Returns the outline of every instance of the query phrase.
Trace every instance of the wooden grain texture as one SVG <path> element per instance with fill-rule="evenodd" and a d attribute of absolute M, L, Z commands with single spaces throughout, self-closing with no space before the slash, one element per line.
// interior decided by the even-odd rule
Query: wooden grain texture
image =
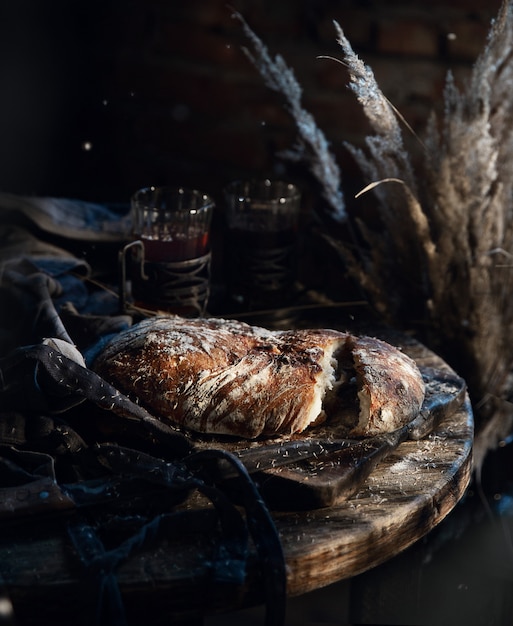
<path fill-rule="evenodd" d="M 425 535 L 449 513 L 463 495 L 470 479 L 472 455 L 473 427 L 472 409 L 467 397 L 456 411 L 445 416 L 432 433 L 420 441 L 405 441 L 377 465 L 352 496 L 330 506 L 313 510 L 276 511 L 273 515 L 283 546 L 287 568 L 287 590 L 289 595 L 299 595 L 342 579 L 352 577 L 389 559 Z M 152 616 L 158 614 L 160 621 L 152 620 L 153 624 L 194 617 L 217 610 L 230 610 L 263 601 L 262 571 L 253 557 L 244 585 L 238 587 L 213 581 L 211 561 L 216 541 L 215 525 L 202 504 L 192 501 L 188 505 L 196 510 L 198 524 L 191 523 L 190 532 L 168 537 L 158 543 L 140 550 L 119 566 L 117 576 L 131 624 L 141 623 L 150 610 Z M 19 624 L 39 624 L 43 614 L 46 623 L 63 623 L 88 624 L 95 607 L 95 581 L 84 580 L 83 571 L 66 532 L 66 523 L 76 515 L 72 512 L 49 518 L 40 517 L 4 525 L 0 539 L 0 565 L 4 586 L 14 605 Z M 405 341 L 404 348 L 422 366 L 449 370 L 443 361 L 418 343 Z"/>
<path fill-rule="evenodd" d="M 289 567 L 288 592 L 292 595 L 302 594 L 315 588 L 358 574 L 387 560 L 422 537 L 446 516 L 462 496 L 470 480 L 472 428 L 471 411 L 468 401 L 457 412 L 444 422 L 426 439 L 418 442 L 408 441 L 401 444 L 396 451 L 381 462 L 354 496 L 340 505 L 301 514 L 296 513 L 278 514 L 277 519 Z"/>

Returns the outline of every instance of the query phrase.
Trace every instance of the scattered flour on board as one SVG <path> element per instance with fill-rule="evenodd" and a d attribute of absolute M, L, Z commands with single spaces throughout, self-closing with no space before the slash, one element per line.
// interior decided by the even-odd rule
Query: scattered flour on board
<path fill-rule="evenodd" d="M 398 460 L 390 466 L 389 471 L 394 474 L 404 473 L 408 472 L 413 473 L 420 471 L 428 467 L 432 468 L 436 468 L 436 462 L 433 460 L 437 457 L 433 448 L 441 445 L 441 441 L 425 440 L 421 442 L 420 441 L 418 449 L 408 453 L 402 458 Z"/>

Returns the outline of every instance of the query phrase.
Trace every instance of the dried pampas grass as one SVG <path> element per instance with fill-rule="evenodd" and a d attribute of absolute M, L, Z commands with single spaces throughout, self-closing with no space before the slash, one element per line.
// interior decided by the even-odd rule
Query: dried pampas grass
<path fill-rule="evenodd" d="M 301 88 L 281 57 L 273 57 L 240 15 L 236 14 L 253 48 L 248 53 L 269 87 L 281 93 L 298 128 L 299 142 L 291 156 L 305 160 L 321 185 L 330 219 L 351 224 L 351 231 L 357 234 L 359 246 L 352 241 L 332 241 L 343 256 L 348 273 L 360 284 L 383 319 L 400 328 L 415 328 L 425 343 L 442 355 L 467 380 L 476 415 L 475 464 L 479 469 L 486 453 L 513 432 L 513 302 L 511 286 L 513 279 L 513 46 L 513 1 L 505 0 L 490 30 L 488 41 L 466 84 L 458 88 L 449 72 L 444 93 L 444 109 L 442 117 L 430 116 L 422 142 L 421 158 L 415 161 L 403 143 L 402 120 L 381 91 L 370 68 L 357 57 L 339 25 L 335 23 L 336 34 L 350 78 L 349 84 L 373 128 L 362 149 L 347 145 L 368 184 L 365 196 L 372 194 L 378 217 L 371 220 L 348 215 L 342 189 L 342 180 L 327 141 L 310 114 L 301 106 Z"/>
<path fill-rule="evenodd" d="M 270 55 L 267 48 L 260 39 L 251 29 L 239 13 L 234 13 L 234 17 L 240 20 L 247 36 L 252 46 L 252 50 L 244 48 L 246 55 L 260 71 L 262 77 L 267 87 L 283 95 L 289 112 L 296 122 L 298 133 L 298 142 L 296 146 L 287 152 L 286 157 L 298 161 L 304 159 L 308 160 L 312 173 L 320 183 L 323 195 L 333 217 L 338 220 L 343 220 L 347 217 L 344 197 L 341 186 L 341 176 L 339 168 L 330 151 L 328 142 L 323 132 L 318 128 L 312 115 L 304 109 L 301 102 L 302 90 L 292 70 L 287 65 L 282 56 L 278 55 L 273 59 Z"/>

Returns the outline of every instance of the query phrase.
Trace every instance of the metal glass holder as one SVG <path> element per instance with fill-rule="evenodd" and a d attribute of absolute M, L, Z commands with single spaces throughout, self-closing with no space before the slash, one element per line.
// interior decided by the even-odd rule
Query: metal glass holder
<path fill-rule="evenodd" d="M 211 253 L 191 260 L 167 262 L 146 261 L 143 241 L 137 240 L 124 246 L 119 255 L 120 273 L 120 280 L 119 291 L 121 312 L 126 313 L 129 307 L 127 288 L 128 281 L 127 268 L 127 256 L 133 257 L 130 265 L 132 288 L 132 297 L 141 307 L 175 313 L 189 317 L 200 317 L 205 315 L 210 293 L 210 279 Z"/>
<path fill-rule="evenodd" d="M 265 248 L 237 247 L 235 243 L 230 248 L 228 275 L 230 296 L 232 301 L 248 311 L 273 308 L 289 305 L 294 293 L 296 272 L 297 250 L 294 245 L 287 245 L 279 247 Z"/>

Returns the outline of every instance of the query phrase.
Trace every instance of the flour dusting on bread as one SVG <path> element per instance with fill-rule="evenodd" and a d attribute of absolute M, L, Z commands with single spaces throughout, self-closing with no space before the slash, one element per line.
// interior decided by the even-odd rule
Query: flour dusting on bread
<path fill-rule="evenodd" d="M 422 378 L 414 362 L 397 349 L 379 340 L 328 329 L 273 331 L 239 322 L 214 318 L 193 320 L 176 317 L 156 317 L 144 321 L 118 335 L 97 358 L 93 368 L 107 380 L 142 404 L 160 418 L 196 432 L 250 439 L 299 433 L 340 411 L 343 396 L 349 393 L 352 403 L 359 403 L 358 420 L 347 425 L 348 436 L 364 436 L 393 430 L 414 418 L 422 405 L 424 390 Z"/>

